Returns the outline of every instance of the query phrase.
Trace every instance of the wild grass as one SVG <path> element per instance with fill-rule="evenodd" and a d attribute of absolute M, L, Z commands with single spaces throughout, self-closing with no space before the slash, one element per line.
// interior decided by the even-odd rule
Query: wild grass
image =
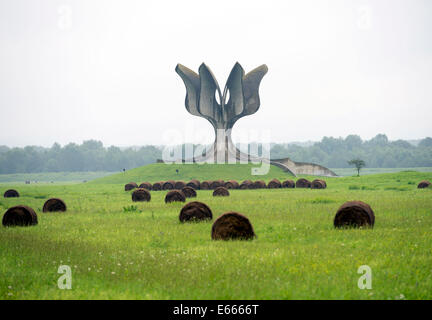
<path fill-rule="evenodd" d="M 178 216 L 183 203 L 164 204 L 165 191 L 152 191 L 151 202 L 135 203 L 131 202 L 131 192 L 124 192 L 123 184 L 130 181 L 186 180 L 190 178 L 209 179 L 213 177 L 241 179 L 247 176 L 248 168 L 228 168 L 226 173 L 222 167 L 200 169 L 180 167 L 179 180 L 174 166 L 166 169 L 155 164 L 89 183 L 65 185 L 0 185 L 0 192 L 13 187 L 20 192 L 21 198 L 1 198 L 0 205 L 1 212 L 14 205 L 25 204 L 35 208 L 40 223 L 33 227 L 0 228 L 0 299 L 401 299 L 432 299 L 432 236 L 432 188 L 421 190 L 411 183 L 426 179 L 432 181 L 432 173 L 407 172 L 340 178 L 326 178 L 328 188 L 323 190 L 293 189 L 232 190 L 229 197 L 212 197 L 212 191 L 199 190 L 196 200 L 205 202 L 212 209 L 214 218 L 229 210 L 235 210 L 248 216 L 258 237 L 252 241 L 212 241 L 210 235 L 212 222 L 180 224 Z M 377 216 L 374 229 L 359 229 L 337 230 L 333 229 L 333 218 L 339 206 L 347 200 L 361 200 L 370 204 Z M 45 200 L 53 196 L 63 198 L 69 209 L 64 213 L 42 213 L 42 207 Z M 59 265 L 69 265 L 72 269 L 72 290 L 60 290 L 56 282 L 60 276 L 57 272 Z M 357 271 L 362 264 L 372 268 L 372 290 L 359 290 L 357 283 L 360 276 Z M 272 178 L 284 179 L 284 173 L 276 170 L 264 178 L 267 182 Z"/>

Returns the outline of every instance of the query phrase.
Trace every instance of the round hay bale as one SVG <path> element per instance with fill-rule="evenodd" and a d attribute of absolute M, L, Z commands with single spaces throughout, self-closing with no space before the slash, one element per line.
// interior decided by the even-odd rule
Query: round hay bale
<path fill-rule="evenodd" d="M 177 181 L 176 180 L 174 189 L 181 190 L 185 187 L 186 187 L 186 183 L 182 181 Z"/>
<path fill-rule="evenodd" d="M 369 205 L 361 201 L 348 201 L 341 206 L 338 210 L 335 216 L 334 221 L 334 225 L 336 228 L 345 227 L 358 227 L 367 226 L 374 227 L 375 216 L 373 211 Z"/>
<path fill-rule="evenodd" d="M 148 182 L 144 182 L 140 184 L 139 187 L 139 188 L 143 188 L 148 190 L 152 190 L 152 184 Z"/>
<path fill-rule="evenodd" d="M 256 181 L 252 184 L 252 188 L 250 189 L 259 189 L 266 188 L 266 183 L 262 180 L 258 180 Z M 251 188 L 251 185 L 250 186 Z"/>
<path fill-rule="evenodd" d="M 238 189 L 239 187 L 239 183 L 237 181 L 233 180 L 230 180 L 224 183 L 224 187 L 228 189 Z"/>
<path fill-rule="evenodd" d="M 246 240 L 253 239 L 255 235 L 253 228 L 248 218 L 241 214 L 236 212 L 227 212 L 220 216 L 214 223 L 212 227 L 211 236 L 213 240 Z"/>
<path fill-rule="evenodd" d="M 282 182 L 282 188 L 295 188 L 295 182 L 292 180 L 286 180 Z"/>
<path fill-rule="evenodd" d="M 132 194 L 132 201 L 137 202 L 145 201 L 149 202 L 151 199 L 151 195 L 149 191 L 147 189 L 143 188 L 139 188 L 135 190 L 134 191 Z"/>
<path fill-rule="evenodd" d="M 138 186 L 135 182 L 131 182 L 127 184 L 126 184 L 124 188 L 125 191 L 129 191 L 134 189 L 139 187 Z"/>
<path fill-rule="evenodd" d="M 156 191 L 160 191 L 162 190 L 163 182 L 155 182 L 152 186 L 151 190 Z"/>
<path fill-rule="evenodd" d="M 244 181 L 240 184 L 239 189 L 250 189 L 250 185 L 251 185 L 254 183 L 250 180 L 246 180 Z"/>
<path fill-rule="evenodd" d="M 181 189 L 181 190 L 184 194 L 186 198 L 196 197 L 197 195 L 197 194 L 194 188 L 193 188 L 186 186 Z"/>
<path fill-rule="evenodd" d="M 268 183 L 267 187 L 270 189 L 277 188 L 281 188 L 282 186 L 281 182 L 277 179 L 273 179 Z"/>
<path fill-rule="evenodd" d="M 309 180 L 302 178 L 301 178 L 296 181 L 296 188 L 310 188 L 311 186 L 311 182 Z"/>
<path fill-rule="evenodd" d="M 171 180 L 167 180 L 169 181 L 164 182 L 162 188 L 164 190 L 171 190 L 175 189 L 175 181 Z"/>
<path fill-rule="evenodd" d="M 18 191 L 17 191 L 13 189 L 11 189 L 7 190 L 4 194 L 4 198 L 19 197 L 19 195 Z"/>
<path fill-rule="evenodd" d="M 427 188 L 429 187 L 431 183 L 429 181 L 425 180 L 421 181 L 418 185 L 418 188 Z"/>
<path fill-rule="evenodd" d="M 26 226 L 34 225 L 38 224 L 37 215 L 33 209 L 27 206 L 22 205 L 18 205 L 10 208 L 6 211 L 3 217 L 2 222 L 3 226 Z"/>
<path fill-rule="evenodd" d="M 327 186 L 326 181 L 322 179 L 316 179 L 312 181 L 311 186 L 312 188 L 312 183 L 315 181 L 321 181 L 324 186 L 325 189 Z"/>
<path fill-rule="evenodd" d="M 219 187 L 223 187 L 224 185 L 224 181 L 222 180 L 215 180 L 210 183 L 210 189 L 214 190 Z"/>
<path fill-rule="evenodd" d="M 311 189 L 324 189 L 325 187 L 322 181 L 318 180 L 313 180 L 315 181 L 312 181 L 311 185 Z"/>
<path fill-rule="evenodd" d="M 311 189 L 325 189 L 326 187 L 326 182 L 324 180 L 318 179 L 316 179 L 311 182 Z"/>
<path fill-rule="evenodd" d="M 213 192 L 213 196 L 229 196 L 230 194 L 227 188 L 220 186 L 221 187 L 217 187 Z"/>
<path fill-rule="evenodd" d="M 195 201 L 194 202 L 190 202 L 183 207 L 180 212 L 179 217 L 180 222 L 199 221 L 208 220 L 212 220 L 213 217 L 211 209 L 205 204 L 201 202 Z"/>
<path fill-rule="evenodd" d="M 166 195 L 165 199 L 165 203 L 176 202 L 176 201 L 181 202 L 185 202 L 185 196 L 183 192 L 179 190 L 170 190 Z"/>
<path fill-rule="evenodd" d="M 209 190 L 210 188 L 210 184 L 213 182 L 211 181 L 203 181 L 200 185 L 201 189 L 204 190 Z"/>
<path fill-rule="evenodd" d="M 42 211 L 45 212 L 63 212 L 67 210 L 67 207 L 65 203 L 62 199 L 56 198 L 51 198 L 44 203 Z"/>
<path fill-rule="evenodd" d="M 186 186 L 190 187 L 196 190 L 199 190 L 200 188 L 200 182 L 198 181 L 199 180 L 193 179 L 187 183 Z"/>

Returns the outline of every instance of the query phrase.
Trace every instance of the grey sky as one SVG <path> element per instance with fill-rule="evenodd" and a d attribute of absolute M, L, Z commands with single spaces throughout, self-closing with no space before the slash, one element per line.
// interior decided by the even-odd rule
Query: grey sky
<path fill-rule="evenodd" d="M 261 108 L 257 113 L 239 121 L 234 128 L 234 140 L 239 139 L 240 132 L 270 130 L 271 140 L 277 142 L 319 140 L 324 136 L 342 136 L 358 134 L 367 139 L 384 132 L 392 139 L 416 139 L 431 135 L 432 103 L 432 1 L 397 1 L 271 1 L 198 1 L 108 1 L 0 0 L 0 144 L 12 146 L 37 145 L 51 146 L 56 141 L 62 144 L 96 138 L 108 145 L 166 144 L 165 129 L 177 130 L 182 136 L 192 131 L 199 134 L 194 139 L 184 138 L 189 142 L 208 134 L 207 143 L 212 140 L 212 127 L 206 120 L 190 115 L 184 108 L 185 87 L 173 69 L 179 62 L 196 71 L 203 61 L 211 68 L 222 87 L 235 61 L 239 61 L 247 72 L 264 63 L 270 68 L 260 87 Z"/>

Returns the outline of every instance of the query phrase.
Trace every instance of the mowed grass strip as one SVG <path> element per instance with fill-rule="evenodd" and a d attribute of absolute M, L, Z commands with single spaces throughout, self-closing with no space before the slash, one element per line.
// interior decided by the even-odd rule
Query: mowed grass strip
<path fill-rule="evenodd" d="M 40 223 L 33 227 L 0 228 L 0 299 L 402 299 L 432 299 L 432 260 L 430 252 L 432 245 L 432 188 L 418 190 L 416 182 L 423 180 L 432 180 L 432 173 L 407 172 L 375 175 L 364 177 L 325 178 L 328 188 L 322 190 L 290 189 L 230 190 L 230 197 L 212 197 L 212 190 L 198 190 L 195 200 L 206 203 L 213 211 L 213 221 L 196 223 L 180 223 L 178 217 L 184 203 L 164 203 L 165 191 L 151 191 L 151 201 L 143 203 L 131 202 L 131 192 L 124 192 L 124 184 L 132 180 L 137 182 L 169 179 L 189 180 L 185 178 L 176 179 L 174 166 L 174 174 L 156 179 L 143 175 L 131 180 L 130 175 L 119 181 L 108 180 L 76 185 L 1 185 L 0 192 L 13 187 L 20 192 L 21 198 L 0 198 L 0 209 L 2 214 L 12 205 L 25 204 L 35 209 Z M 214 220 L 226 211 L 236 211 L 245 214 L 252 223 L 257 239 L 250 241 L 211 241 L 211 227 Z M 333 218 L 339 206 L 349 200 L 360 200 L 369 204 L 375 212 L 376 221 L 373 229 L 337 230 L 333 228 Z M 372 290 L 360 290 L 357 285 L 358 277 L 357 270 L 360 265 L 369 265 L 372 269 Z M 69 265 L 72 269 L 72 290 L 60 290 L 57 286 L 59 265 Z M 61 197 L 69 209 L 65 212 L 42 213 L 43 202 L 52 197 Z M 230 178 L 211 172 L 196 177 L 184 165 L 179 172 L 200 180 L 221 178 L 226 180 Z M 268 183 L 272 178 L 284 179 L 283 174 L 261 178 Z M 250 178 L 245 172 L 231 178 L 239 180 Z M 349 186 L 360 186 L 356 190 Z"/>

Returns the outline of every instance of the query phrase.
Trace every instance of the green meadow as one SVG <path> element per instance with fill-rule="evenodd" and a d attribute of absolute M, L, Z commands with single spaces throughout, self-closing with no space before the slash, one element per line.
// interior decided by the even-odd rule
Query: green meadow
<path fill-rule="evenodd" d="M 432 188 L 416 189 L 420 180 L 432 180 L 432 172 L 409 171 L 344 177 L 325 178 L 328 188 L 322 190 L 290 189 L 230 190 L 230 197 L 213 197 L 210 190 L 197 190 L 197 198 L 187 199 L 205 202 L 213 211 L 213 221 L 181 224 L 177 218 L 184 203 L 164 204 L 165 191 L 151 191 L 151 202 L 133 203 L 130 192 L 124 192 L 124 184 L 133 181 L 139 183 L 146 181 L 227 179 L 246 180 L 296 179 L 273 166 L 266 176 L 251 176 L 252 165 L 201 165 L 195 164 L 175 165 L 153 164 L 124 172 L 106 176 L 84 183 L 52 183 L 44 184 L 0 183 L 0 194 L 12 187 L 20 192 L 20 198 L 0 198 L 0 210 L 2 214 L 11 206 L 23 204 L 33 207 L 38 215 L 39 224 L 31 227 L 0 227 L 0 299 L 432 299 Z M 211 227 L 214 220 L 226 211 L 236 211 L 248 216 L 258 237 L 251 241 L 211 241 Z M 337 230 L 333 226 L 334 216 L 339 206 L 350 200 L 360 200 L 370 204 L 376 215 L 375 228 Z M 42 213 L 43 203 L 51 197 L 61 197 L 69 208 L 66 213 Z M 72 269 L 72 289 L 59 289 L 57 283 L 59 276 L 58 267 L 66 264 Z M 372 289 L 360 289 L 358 267 L 368 265 L 372 271 Z"/>

